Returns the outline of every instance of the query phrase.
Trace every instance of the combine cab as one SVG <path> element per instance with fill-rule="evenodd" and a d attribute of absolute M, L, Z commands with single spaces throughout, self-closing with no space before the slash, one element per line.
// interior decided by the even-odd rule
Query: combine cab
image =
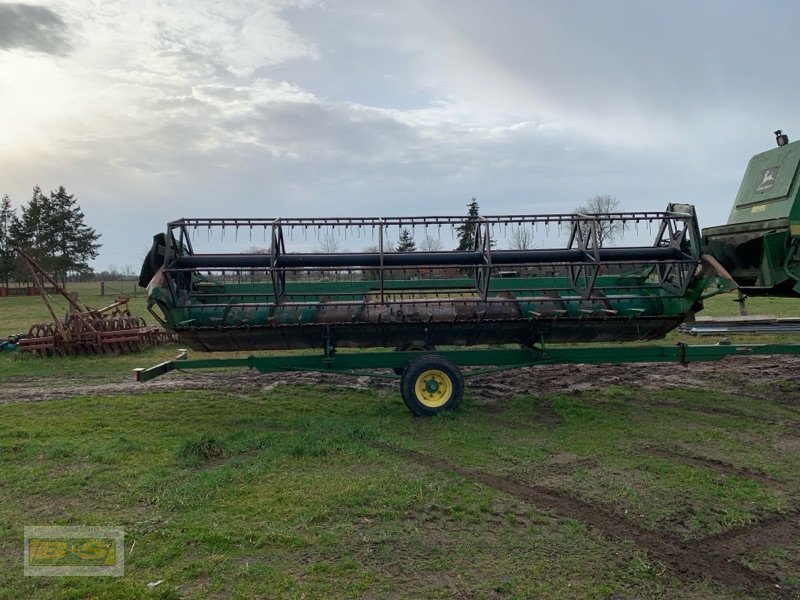
<path fill-rule="evenodd" d="M 800 200 L 800 179 L 797 174 L 800 164 L 800 142 L 789 143 L 786 135 L 777 130 L 778 147 L 756 155 L 750 160 L 727 223 L 721 226 L 706 228 L 702 233 L 706 251 L 717 259 L 731 275 L 744 293 L 754 296 L 800 296 Z"/>

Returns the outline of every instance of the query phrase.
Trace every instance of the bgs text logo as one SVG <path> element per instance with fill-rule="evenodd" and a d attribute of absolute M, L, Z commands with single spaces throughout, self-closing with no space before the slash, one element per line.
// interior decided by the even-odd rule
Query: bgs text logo
<path fill-rule="evenodd" d="M 80 576 L 122 576 L 124 572 L 124 533 L 120 528 L 108 527 L 76 526 L 78 527 L 42 526 L 40 527 L 24 527 L 24 574 L 30 576 L 57 576 L 61 575 Z"/>

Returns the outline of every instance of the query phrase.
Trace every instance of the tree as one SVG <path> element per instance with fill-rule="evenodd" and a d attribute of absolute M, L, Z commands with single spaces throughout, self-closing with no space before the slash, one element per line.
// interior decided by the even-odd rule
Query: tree
<path fill-rule="evenodd" d="M 398 243 L 396 249 L 397 252 L 412 252 L 416 251 L 416 244 L 413 237 L 411 233 L 407 228 L 403 228 L 399 236 Z"/>
<path fill-rule="evenodd" d="M 479 213 L 479 204 L 474 196 L 468 205 L 468 213 L 467 218 L 463 224 L 456 228 L 458 235 L 458 245 L 457 250 L 473 250 L 476 230 Z"/>
<path fill-rule="evenodd" d="M 100 236 L 95 230 L 84 223 L 85 216 L 77 203 L 74 195 L 68 194 L 62 185 L 57 190 L 50 193 L 50 214 L 48 218 L 49 228 L 52 232 L 51 245 L 53 255 L 55 259 L 57 271 L 65 275 L 69 271 L 84 273 L 91 271 L 88 261 L 97 257 L 101 246 L 98 242 Z"/>
<path fill-rule="evenodd" d="M 619 200 L 608 195 L 597 195 L 585 204 L 575 208 L 574 212 L 578 214 L 589 215 L 605 215 L 609 213 L 617 212 L 619 208 Z M 597 243 L 598 247 L 604 247 L 607 242 L 611 242 L 621 235 L 624 230 L 624 223 L 621 221 L 604 220 L 600 221 L 595 221 L 596 227 Z M 589 235 L 591 224 L 585 221 L 580 224 L 584 236 Z"/>
<path fill-rule="evenodd" d="M 329 231 L 324 231 L 318 242 L 318 244 L 313 248 L 314 252 L 330 254 L 331 253 L 337 253 L 341 251 L 341 245 L 335 235 Z"/>
<path fill-rule="evenodd" d="M 101 245 L 97 241 L 101 236 L 83 222 L 85 217 L 73 195 L 68 194 L 63 186 L 45 196 L 37 185 L 31 199 L 27 205 L 22 207 L 22 214 L 12 228 L 12 238 L 20 245 L 26 247 L 41 264 L 44 269 L 61 276 L 65 280 L 68 272 L 83 273 L 92 271 L 87 262 L 97 257 Z"/>
<path fill-rule="evenodd" d="M 5 286 L 8 287 L 11 275 L 15 268 L 15 253 L 13 249 L 14 243 L 12 239 L 12 232 L 16 218 L 16 211 L 11 207 L 9 195 L 4 195 L 0 201 L 0 277 L 5 282 Z"/>
<path fill-rule="evenodd" d="M 434 252 L 441 251 L 443 246 L 439 239 L 426 234 L 420 243 L 419 247 L 421 251 L 426 252 Z"/>
<path fill-rule="evenodd" d="M 373 268 L 364 268 L 361 272 L 361 278 L 364 280 L 379 280 L 379 271 Z M 363 248 L 362 252 L 372 254 L 380 254 L 380 246 L 377 244 L 371 244 L 373 245 L 368 245 Z"/>
<path fill-rule="evenodd" d="M 510 243 L 510 248 L 516 250 L 525 250 L 533 248 L 534 236 L 534 231 L 532 227 L 530 228 L 524 225 L 521 225 L 512 231 Z"/>
<path fill-rule="evenodd" d="M 30 200 L 27 205 L 22 206 L 22 215 L 11 224 L 11 237 L 13 244 L 24 247 L 39 263 L 47 271 L 53 273 L 51 261 L 46 251 L 46 247 L 48 235 L 45 226 L 46 217 L 48 213 L 46 204 L 47 200 L 39 187 L 35 186 Z M 15 270 L 15 278 L 27 280 L 28 274 L 27 270 L 19 263 L 19 268 Z"/>

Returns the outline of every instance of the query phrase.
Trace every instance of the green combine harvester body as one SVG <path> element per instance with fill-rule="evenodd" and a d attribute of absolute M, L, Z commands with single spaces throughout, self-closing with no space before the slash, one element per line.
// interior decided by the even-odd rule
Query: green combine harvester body
<path fill-rule="evenodd" d="M 707 252 L 715 257 L 731 275 L 743 292 L 749 295 L 800 296 L 800 178 L 800 142 L 791 142 L 755 155 L 749 163 L 726 225 L 707 228 L 702 231 Z"/>

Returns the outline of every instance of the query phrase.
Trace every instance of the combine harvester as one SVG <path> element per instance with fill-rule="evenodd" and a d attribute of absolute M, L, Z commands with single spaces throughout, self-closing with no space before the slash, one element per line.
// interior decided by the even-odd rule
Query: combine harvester
<path fill-rule="evenodd" d="M 750 161 L 726 225 L 703 229 L 704 250 L 715 257 L 735 279 L 742 293 L 752 296 L 800 297 L 800 184 L 800 142 L 789 143 L 787 135 L 778 130 L 776 134 L 778 147 L 756 155 Z"/>
<path fill-rule="evenodd" d="M 662 338 L 700 310 L 705 297 L 737 289 L 737 276 L 744 278 L 754 258 L 745 255 L 758 239 L 773 253 L 763 259 L 772 267 L 778 243 L 775 229 L 737 221 L 701 234 L 693 206 L 671 203 L 664 212 L 625 212 L 596 215 L 566 214 L 489 216 L 473 218 L 443 216 L 372 218 L 183 219 L 169 223 L 166 233 L 156 235 L 139 280 L 149 291 L 149 311 L 191 348 L 208 352 L 313 349 L 316 353 L 278 353 L 240 358 L 189 360 L 185 351 L 174 360 L 135 372 L 142 382 L 172 370 L 237 366 L 268 372 L 315 370 L 400 378 L 401 397 L 415 415 L 430 415 L 455 407 L 463 395 L 464 367 L 468 376 L 531 365 L 561 363 L 602 363 L 717 360 L 734 354 L 800 353 L 800 345 L 637 346 L 553 345 L 641 341 Z M 784 244 L 796 248 L 789 211 L 797 194 L 798 145 L 788 144 L 753 158 L 742 188 L 755 178 L 752 169 L 763 169 L 790 183 L 766 188 L 770 195 L 760 200 L 771 219 L 775 201 L 789 208 L 782 223 Z M 393 244 L 405 232 L 426 236 L 469 232 L 474 242 L 470 250 L 399 252 Z M 549 247 L 529 249 L 497 249 L 494 242 L 517 230 L 548 234 Z M 768 278 L 747 280 L 747 285 L 775 293 L 796 292 L 796 283 L 772 272 Z M 636 244 L 603 248 L 598 241 L 609 227 L 623 228 Z M 246 253 L 223 252 L 222 241 L 264 241 L 266 247 Z M 785 248 L 786 275 L 791 278 L 794 250 Z M 361 251 L 334 251 L 347 244 L 365 245 Z M 372 351 L 337 351 L 349 348 L 376 348 Z M 725 248 L 711 254 L 706 248 Z M 195 249 L 202 242 L 209 250 Z"/>

